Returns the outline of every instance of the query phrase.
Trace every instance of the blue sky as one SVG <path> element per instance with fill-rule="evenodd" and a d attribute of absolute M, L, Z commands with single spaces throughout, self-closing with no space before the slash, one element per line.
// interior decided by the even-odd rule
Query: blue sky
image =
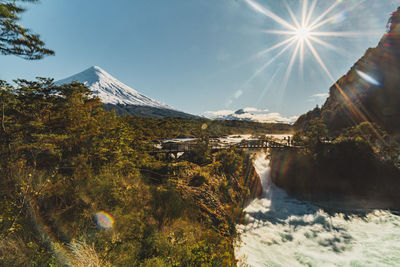
<path fill-rule="evenodd" d="M 286 117 L 301 114 L 323 102 L 332 82 L 310 51 L 306 49 L 304 56 L 304 73 L 300 73 L 299 58 L 296 58 L 286 86 L 284 86 L 285 75 L 295 46 L 290 48 L 256 76 L 249 80 L 258 69 L 279 53 L 279 48 L 256 58 L 254 55 L 286 39 L 286 36 L 263 32 L 267 30 L 282 30 L 284 27 L 249 4 L 252 0 L 84 0 L 42 0 L 40 4 L 27 6 L 28 10 L 23 16 L 22 24 L 40 34 L 50 48 L 56 50 L 56 55 L 40 61 L 26 61 L 13 56 L 1 56 L 0 67 L 0 79 L 10 81 L 17 78 L 32 79 L 37 76 L 62 79 L 94 65 L 99 66 L 121 81 L 142 93 L 189 113 L 204 114 L 208 111 L 235 110 L 246 107 L 280 114 Z M 355 31 L 354 36 L 342 37 L 320 37 L 339 52 L 315 43 L 316 49 L 334 79 L 339 78 L 362 56 L 367 48 L 376 46 L 384 31 L 390 13 L 400 6 L 400 0 L 342 0 L 327 16 L 341 14 L 318 30 L 332 32 Z M 293 24 L 283 0 L 258 0 L 258 4 Z M 318 0 L 311 20 L 316 18 L 336 1 Z M 301 17 L 302 0 L 286 0 L 297 17 Z M 309 8 L 313 0 L 308 0 Z"/>

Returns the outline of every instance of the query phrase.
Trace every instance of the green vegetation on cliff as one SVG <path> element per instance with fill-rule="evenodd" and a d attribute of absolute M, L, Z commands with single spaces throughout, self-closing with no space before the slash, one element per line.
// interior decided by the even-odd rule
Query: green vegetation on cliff
<path fill-rule="evenodd" d="M 41 79 L 33 82 L 18 79 L 16 88 L 1 81 L 0 91 L 0 266 L 52 266 L 56 265 L 87 266 L 232 266 L 236 264 L 233 253 L 234 224 L 240 217 L 244 203 L 261 192 L 260 182 L 251 163 L 249 155 L 240 151 L 223 151 L 211 156 L 208 151 L 200 151 L 205 157 L 194 157 L 190 155 L 178 162 L 156 158 L 143 152 L 152 145 L 149 140 L 207 133 L 202 124 L 207 123 L 210 133 L 224 132 L 225 123 L 217 124 L 204 120 L 196 121 L 180 119 L 152 119 L 121 117 L 104 110 L 98 98 L 93 97 L 86 87 L 78 83 L 55 86 L 51 80 Z M 95 215 L 110 214 L 115 221 L 106 221 L 113 227 L 100 227 L 104 221 Z"/>

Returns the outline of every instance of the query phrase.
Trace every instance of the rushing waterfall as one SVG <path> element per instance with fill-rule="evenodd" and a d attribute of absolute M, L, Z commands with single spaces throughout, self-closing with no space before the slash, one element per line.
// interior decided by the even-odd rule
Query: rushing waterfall
<path fill-rule="evenodd" d="M 289 196 L 282 190 L 274 186 L 269 179 L 270 167 L 266 154 L 260 154 L 255 157 L 254 165 L 258 174 L 260 175 L 264 191 L 263 197 L 252 201 L 245 210 L 246 225 L 236 225 L 239 236 L 235 250 L 236 256 L 239 260 L 239 266 L 368 266 L 400 266 L 400 217 L 387 211 L 377 210 L 363 215 L 347 214 L 340 213 L 331 216 L 316 206 L 308 202 L 298 200 Z"/>

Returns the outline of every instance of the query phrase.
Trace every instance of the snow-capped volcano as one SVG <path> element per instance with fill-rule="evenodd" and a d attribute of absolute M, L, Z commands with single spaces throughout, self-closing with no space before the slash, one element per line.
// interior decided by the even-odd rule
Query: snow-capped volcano
<path fill-rule="evenodd" d="M 115 104 L 130 105 L 154 107 L 154 108 L 175 110 L 173 107 L 152 99 L 140 93 L 121 82 L 99 67 L 97 66 L 93 66 L 77 74 L 57 82 L 55 84 L 64 84 L 76 81 L 84 84 L 106 104 Z"/>

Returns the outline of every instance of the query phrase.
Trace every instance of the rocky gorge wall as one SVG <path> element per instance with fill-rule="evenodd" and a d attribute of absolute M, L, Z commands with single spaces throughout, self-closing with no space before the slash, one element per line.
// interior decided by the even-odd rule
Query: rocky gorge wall
<path fill-rule="evenodd" d="M 400 198 L 398 194 L 398 188 L 400 188 L 400 170 L 391 164 L 382 161 L 376 157 L 371 149 L 367 144 L 351 142 L 343 142 L 336 144 L 321 144 L 314 153 L 304 150 L 273 150 L 271 153 L 271 178 L 273 183 L 284 189 L 290 194 L 307 200 L 320 201 L 340 200 L 345 202 L 350 199 L 365 200 L 379 208 L 400 210 Z M 363 206 L 357 208 L 364 208 L 370 204 L 364 202 Z"/>

